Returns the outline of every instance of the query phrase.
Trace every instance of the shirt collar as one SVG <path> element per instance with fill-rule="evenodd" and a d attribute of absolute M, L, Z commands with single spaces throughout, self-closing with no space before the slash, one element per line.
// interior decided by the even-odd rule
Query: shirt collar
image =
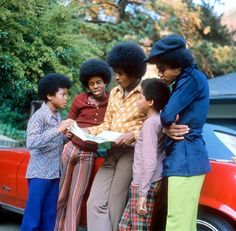
<path fill-rule="evenodd" d="M 44 114 L 48 116 L 45 117 L 48 119 L 49 122 L 52 117 L 56 119 L 57 121 L 60 114 L 57 110 L 55 115 L 45 102 L 42 104 L 42 109 Z"/>
<path fill-rule="evenodd" d="M 187 77 L 185 76 L 191 74 L 191 72 L 195 69 L 197 69 L 197 65 L 195 64 L 192 65 L 183 69 L 180 75 L 180 77 Z"/>
<path fill-rule="evenodd" d="M 130 91 L 128 95 L 130 95 L 136 92 L 140 92 L 139 93 L 141 92 L 141 87 L 140 82 L 134 89 Z M 124 94 L 124 90 L 120 85 L 118 86 L 117 86 L 116 90 L 117 92 L 121 92 L 122 96 Z"/>
<path fill-rule="evenodd" d="M 106 94 L 102 101 L 99 101 L 99 106 L 104 105 L 108 103 L 110 93 L 108 92 L 106 92 Z M 88 99 L 89 97 L 89 95 L 93 94 L 89 92 L 90 93 L 86 94 L 86 98 L 87 102 L 90 100 Z"/>
<path fill-rule="evenodd" d="M 197 69 L 197 65 L 195 64 L 194 64 L 186 68 L 184 68 L 181 72 L 181 73 L 177 78 L 175 82 L 170 86 L 172 86 L 172 90 L 176 88 L 177 84 L 180 80 L 186 78 L 187 76 L 188 78 L 190 74 L 191 76 L 191 72 L 195 69 Z"/>

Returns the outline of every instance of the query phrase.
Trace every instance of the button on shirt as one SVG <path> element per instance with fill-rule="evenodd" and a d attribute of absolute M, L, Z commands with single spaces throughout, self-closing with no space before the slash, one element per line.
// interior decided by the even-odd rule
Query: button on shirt
<path fill-rule="evenodd" d="M 101 132 L 106 130 L 119 132 L 124 133 L 130 132 L 130 131 L 134 132 L 136 139 L 138 136 L 138 134 L 144 120 L 145 120 L 145 116 L 141 115 L 138 111 L 137 106 L 137 102 L 140 98 L 140 94 L 141 88 L 139 84 L 131 91 L 129 93 L 125 98 L 124 95 L 124 91 L 119 85 L 111 90 L 107 108 L 105 115 L 104 122 L 100 125 L 89 128 L 90 133 L 95 135 Z"/>
<path fill-rule="evenodd" d="M 52 179 L 60 177 L 60 163 L 61 155 L 63 148 L 65 137 L 63 134 L 59 133 L 57 129 L 59 125 L 62 120 L 59 111 L 55 115 L 44 102 L 40 109 L 38 109 L 35 113 L 30 119 L 28 123 L 27 130 L 27 146 L 30 152 L 30 158 L 26 174 L 26 178 L 33 178 Z"/>
<path fill-rule="evenodd" d="M 108 103 L 109 93 L 106 93 L 106 95 L 103 99 L 99 101 L 99 105 L 96 105 L 89 102 L 89 97 L 91 93 L 82 93 L 80 94 L 75 96 L 68 114 L 68 118 L 70 118 L 74 119 L 81 128 L 95 126 L 101 124 L 103 121 L 106 109 Z M 75 136 L 73 136 L 72 139 L 72 143 L 78 147 L 85 151 L 96 151 L 97 149 L 97 144 L 93 144 L 90 142 L 85 142 L 79 139 Z"/>
<path fill-rule="evenodd" d="M 166 141 L 166 158 L 164 166 L 164 175 L 169 176 L 190 176 L 204 174 L 210 171 L 210 167 L 208 155 L 202 135 L 202 129 L 206 119 L 209 103 L 209 90 L 207 78 L 204 74 L 197 69 L 195 65 L 193 65 L 183 70 L 180 76 L 177 77 L 177 80 L 173 87 L 172 94 L 167 104 L 161 112 L 161 120 L 163 127 L 168 126 L 173 122 L 175 122 L 176 115 L 179 114 L 178 124 L 184 124 L 188 125 L 190 129 L 189 133 L 185 135 L 185 139 L 181 141 L 175 141 L 168 137 Z"/>

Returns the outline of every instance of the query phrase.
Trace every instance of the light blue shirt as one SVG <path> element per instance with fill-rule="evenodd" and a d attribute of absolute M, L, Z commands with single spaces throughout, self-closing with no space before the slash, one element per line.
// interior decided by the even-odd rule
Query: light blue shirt
<path fill-rule="evenodd" d="M 30 153 L 30 158 L 27 169 L 26 178 L 33 178 L 52 179 L 60 177 L 61 155 L 63 148 L 65 136 L 57 131 L 58 127 L 61 121 L 62 121 L 60 113 L 53 114 L 47 105 L 44 102 L 40 109 L 38 109 L 35 113 L 30 119 L 28 123 L 27 130 L 27 140 L 26 144 L 29 149 Z"/>

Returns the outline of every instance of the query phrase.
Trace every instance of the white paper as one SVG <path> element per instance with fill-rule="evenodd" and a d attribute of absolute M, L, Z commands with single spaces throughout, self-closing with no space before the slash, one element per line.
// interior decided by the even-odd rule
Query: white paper
<path fill-rule="evenodd" d="M 81 139 L 81 140 L 86 141 L 90 141 L 98 143 L 113 142 L 119 137 L 124 133 L 109 131 L 104 131 L 101 133 L 95 136 L 96 135 L 92 135 L 85 132 L 78 126 L 76 122 L 74 122 L 68 129 L 69 131 Z"/>

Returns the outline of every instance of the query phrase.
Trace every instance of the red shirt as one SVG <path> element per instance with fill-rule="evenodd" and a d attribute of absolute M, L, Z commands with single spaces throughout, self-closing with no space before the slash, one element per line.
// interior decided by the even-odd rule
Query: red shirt
<path fill-rule="evenodd" d="M 97 105 L 91 104 L 88 99 L 89 93 L 82 93 L 80 94 L 75 96 L 68 114 L 68 118 L 70 118 L 76 120 L 77 124 L 82 128 L 95 126 L 101 124 L 103 121 L 107 106 L 109 95 L 109 93 L 107 93 L 103 100 Z M 75 136 L 72 139 L 72 143 L 78 147 L 86 151 L 94 151 L 97 149 L 97 145 L 92 144 L 88 142 L 84 142 L 79 139 Z"/>

